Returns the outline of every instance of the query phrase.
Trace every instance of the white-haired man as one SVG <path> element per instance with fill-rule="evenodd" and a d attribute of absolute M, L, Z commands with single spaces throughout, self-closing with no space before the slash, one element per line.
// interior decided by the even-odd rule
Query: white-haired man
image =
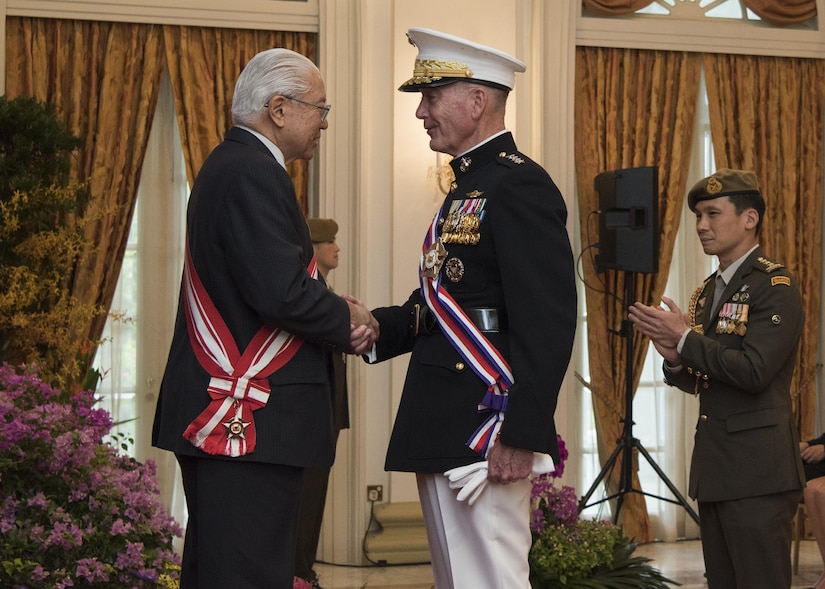
<path fill-rule="evenodd" d="M 293 586 L 294 530 L 304 466 L 330 466 L 334 455 L 330 381 L 325 358 L 327 350 L 360 351 L 371 343 L 370 314 L 365 308 L 339 297 L 316 279 L 311 238 L 285 165 L 296 159 L 310 159 L 328 122 L 324 81 L 315 65 L 306 57 L 285 49 L 271 49 L 254 56 L 237 79 L 232 106 L 234 126 L 206 160 L 194 184 L 188 206 L 186 256 L 176 326 L 155 416 L 152 444 L 174 452 L 181 467 L 189 517 L 183 555 L 181 589 L 225 589 L 231 587 L 289 589 Z"/>

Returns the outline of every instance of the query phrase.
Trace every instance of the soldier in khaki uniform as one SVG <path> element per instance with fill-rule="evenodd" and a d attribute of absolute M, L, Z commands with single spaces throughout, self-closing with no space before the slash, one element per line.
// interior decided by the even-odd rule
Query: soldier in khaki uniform
<path fill-rule="evenodd" d="M 688 194 L 688 205 L 696 215 L 696 229 L 706 254 L 718 256 L 719 268 L 692 295 L 686 315 L 667 297 L 662 298 L 667 308 L 650 307 L 637 302 L 630 309 L 630 318 L 641 333 L 648 335 L 664 358 L 665 381 L 699 397 L 700 409 L 690 474 L 689 495 L 698 500 L 702 541 L 709 589 L 778 589 L 791 587 L 791 559 L 792 520 L 805 481 L 798 448 L 798 439 L 791 408 L 790 385 L 804 318 L 801 299 L 795 278 L 780 264 L 767 259 L 757 240 L 766 207 L 753 172 L 723 169 L 697 183 Z"/>

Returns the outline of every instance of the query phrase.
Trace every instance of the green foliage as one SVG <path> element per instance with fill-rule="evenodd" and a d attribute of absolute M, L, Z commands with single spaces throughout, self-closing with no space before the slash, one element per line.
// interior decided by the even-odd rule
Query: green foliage
<path fill-rule="evenodd" d="M 608 522 L 588 520 L 579 520 L 572 525 L 562 524 L 548 526 L 541 532 L 535 535 L 533 546 L 529 555 L 532 587 L 536 589 L 667 589 L 669 585 L 680 585 L 661 574 L 658 570 L 649 565 L 650 558 L 632 556 L 637 545 L 623 536 L 620 528 Z"/>
<path fill-rule="evenodd" d="M 68 132 L 57 116 L 54 105 L 40 102 L 30 97 L 19 97 L 10 101 L 4 95 L 0 99 L 0 200 L 6 201 L 15 191 L 25 192 L 55 183 L 67 182 L 70 165 L 69 154 L 82 145 L 82 140 Z"/>
<path fill-rule="evenodd" d="M 78 382 L 85 373 L 93 347 L 83 339 L 91 319 L 103 310 L 81 302 L 70 294 L 69 286 L 73 271 L 90 245 L 84 235 L 84 227 L 90 196 L 85 186 L 69 181 L 71 154 L 81 143 L 81 139 L 68 132 L 58 118 L 53 105 L 41 103 L 27 96 L 11 100 L 0 96 L 0 360 L 14 365 L 37 362 L 50 382 L 64 387 Z"/>

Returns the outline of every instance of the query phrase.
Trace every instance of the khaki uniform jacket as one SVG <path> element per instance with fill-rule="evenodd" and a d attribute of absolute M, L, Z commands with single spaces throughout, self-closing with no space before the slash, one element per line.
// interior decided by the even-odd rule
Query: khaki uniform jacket
<path fill-rule="evenodd" d="M 798 344 L 804 321 L 801 298 L 796 281 L 784 267 L 766 259 L 758 247 L 742 264 L 724 291 L 717 312 L 711 309 L 715 279 L 711 276 L 693 297 L 689 314 L 694 317 L 695 327 L 687 336 L 681 354 L 682 368 L 673 372 L 665 366 L 666 381 L 686 392 L 698 394 L 700 405 L 689 482 L 689 495 L 701 501 L 724 501 L 801 489 L 804 485 L 804 475 L 798 448 L 798 435 L 792 414 L 790 386 Z"/>

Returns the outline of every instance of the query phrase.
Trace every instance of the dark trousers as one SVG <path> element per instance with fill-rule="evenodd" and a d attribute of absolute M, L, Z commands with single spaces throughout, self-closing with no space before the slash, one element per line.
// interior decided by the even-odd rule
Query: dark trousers
<path fill-rule="evenodd" d="M 316 559 L 330 475 L 331 467 L 309 467 L 304 469 L 300 498 L 297 528 L 295 565 L 294 574 L 302 579 L 309 580 L 313 579 L 315 575 L 313 568 Z M 336 427 L 333 440 L 336 445 L 341 430 Z"/>
<path fill-rule="evenodd" d="M 315 577 L 313 569 L 317 553 L 331 468 L 317 467 L 319 468 L 305 468 L 301 493 L 297 529 L 295 575 L 307 581 Z"/>
<path fill-rule="evenodd" d="M 181 468 L 188 512 L 180 589 L 292 589 L 295 527 L 303 469 L 290 466 L 176 455 Z"/>
<path fill-rule="evenodd" d="M 801 497 L 801 491 L 787 492 L 742 499 L 718 502 L 699 502 L 699 510 L 702 545 L 708 585 L 708 589 L 790 589 L 792 574 L 790 550 L 792 538 L 792 520 Z"/>

